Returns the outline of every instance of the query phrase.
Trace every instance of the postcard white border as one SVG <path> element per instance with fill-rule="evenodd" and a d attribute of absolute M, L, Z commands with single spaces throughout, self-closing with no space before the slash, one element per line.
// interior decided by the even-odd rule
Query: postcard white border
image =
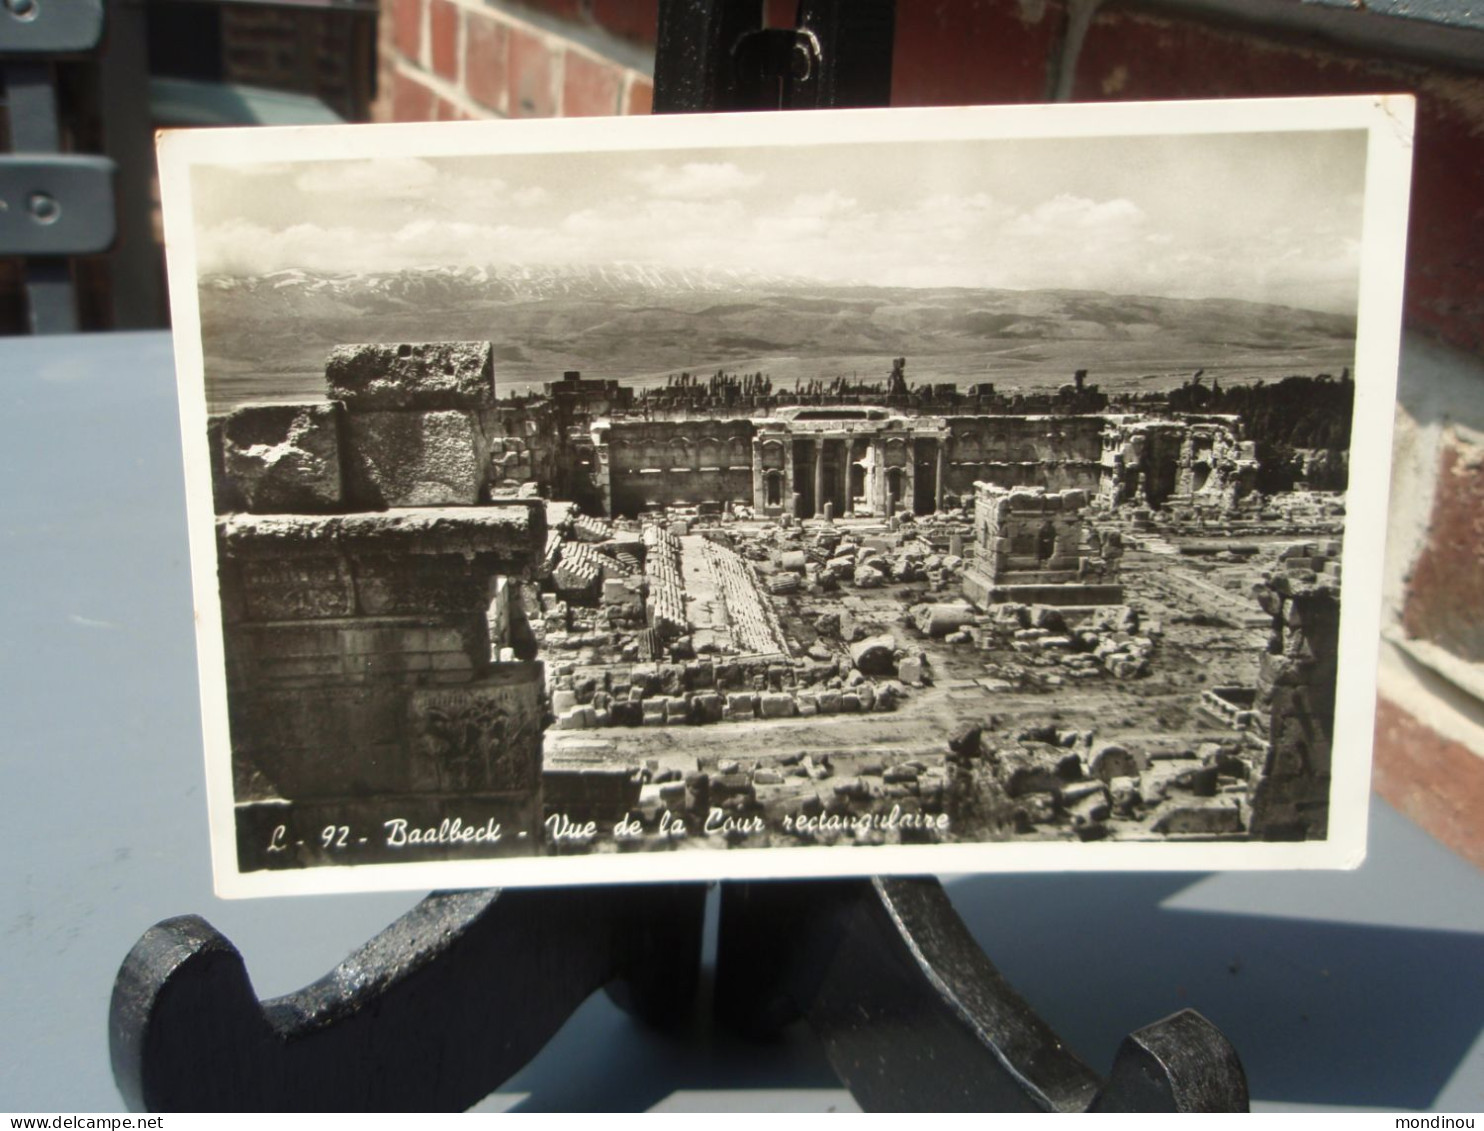
<path fill-rule="evenodd" d="M 1408 94 L 1322 98 L 834 111 L 320 127 L 165 131 L 158 139 L 160 178 L 183 440 L 213 870 L 217 895 L 228 898 L 355 891 L 938 873 L 1124 870 L 1195 871 L 1357 867 L 1365 855 L 1384 547 L 1415 105 Z M 1325 841 L 1289 843 L 1107 842 L 994 842 L 942 845 L 691 850 L 395 864 L 335 865 L 280 871 L 238 872 L 222 622 L 218 585 L 192 199 L 192 167 L 359 158 L 725 148 L 903 142 L 1313 131 L 1361 129 L 1368 133 L 1347 522 L 1342 552 L 1343 588 L 1329 834 Z"/>

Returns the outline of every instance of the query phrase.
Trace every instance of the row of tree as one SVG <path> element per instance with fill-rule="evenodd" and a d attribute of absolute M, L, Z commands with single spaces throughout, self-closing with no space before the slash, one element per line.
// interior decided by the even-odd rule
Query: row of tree
<path fill-rule="evenodd" d="M 1347 451 L 1350 443 L 1350 430 L 1354 399 L 1354 383 L 1346 369 L 1338 379 L 1326 374 L 1315 376 L 1290 376 L 1271 384 L 1260 380 L 1254 384 L 1222 387 L 1217 380 L 1205 385 L 1199 375 L 1168 394 L 1169 408 L 1176 412 L 1233 414 L 1241 418 L 1247 438 L 1277 449 Z"/>
<path fill-rule="evenodd" d="M 1245 438 L 1254 441 L 1260 466 L 1257 488 L 1265 493 L 1288 490 L 1301 480 L 1313 488 L 1343 490 L 1348 482 L 1348 456 L 1354 400 L 1354 383 L 1347 368 L 1338 379 L 1324 373 L 1317 376 L 1290 376 L 1271 384 L 1262 381 L 1223 388 L 1214 380 L 1207 386 L 1198 374 L 1168 396 L 1171 411 L 1237 415 L 1241 421 Z"/>

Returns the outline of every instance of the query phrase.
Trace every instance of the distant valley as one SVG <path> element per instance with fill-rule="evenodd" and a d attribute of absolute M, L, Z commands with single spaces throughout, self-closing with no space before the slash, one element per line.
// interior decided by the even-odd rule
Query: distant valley
<path fill-rule="evenodd" d="M 880 380 L 895 356 L 907 356 L 909 381 L 993 382 L 1004 391 L 1060 385 L 1082 367 L 1107 391 L 1171 388 L 1199 368 L 1225 382 L 1329 372 L 1353 366 L 1355 319 L 1326 313 L 1223 299 L 1190 300 L 1065 290 L 1027 291 L 822 284 L 791 277 L 718 270 L 674 271 L 634 263 L 588 268 L 425 269 L 357 275 L 285 271 L 259 276 L 204 276 L 199 289 L 209 400 L 214 410 L 251 400 L 295 400 L 322 397 L 323 360 L 337 343 L 489 339 L 494 348 L 500 390 L 535 388 L 571 369 L 637 384 L 661 383 L 671 372 L 765 371 L 777 386 L 840 375 Z"/>

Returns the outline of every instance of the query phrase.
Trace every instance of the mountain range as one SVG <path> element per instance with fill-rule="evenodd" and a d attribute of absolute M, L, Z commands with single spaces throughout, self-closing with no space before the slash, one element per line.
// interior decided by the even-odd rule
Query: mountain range
<path fill-rule="evenodd" d="M 1003 389 L 1055 386 L 1083 367 L 1107 390 L 1166 388 L 1201 368 L 1225 382 L 1341 369 L 1353 365 L 1355 319 L 1342 315 L 1227 299 L 1188 299 L 1070 290 L 1021 291 L 967 288 L 912 288 L 879 283 L 824 283 L 798 277 L 703 267 L 685 270 L 622 263 L 594 266 L 431 268 L 344 275 L 290 269 L 256 276 L 207 275 L 198 280 L 209 399 L 216 408 L 250 399 L 297 399 L 321 395 L 324 358 L 336 344 L 367 341 L 489 340 L 493 343 L 501 389 L 520 389 L 558 378 L 565 369 L 645 385 L 680 371 L 768 371 L 776 385 L 838 374 L 882 378 L 896 355 L 909 357 L 908 377 L 916 381 L 994 382 Z"/>

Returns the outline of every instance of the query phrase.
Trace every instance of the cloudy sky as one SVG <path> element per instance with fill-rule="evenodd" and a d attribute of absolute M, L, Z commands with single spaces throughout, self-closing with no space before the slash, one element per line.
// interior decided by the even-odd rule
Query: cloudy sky
<path fill-rule="evenodd" d="M 1090 289 L 1183 297 L 1231 297 L 1353 313 L 1357 285 L 1366 138 L 1356 132 L 949 142 L 339 161 L 198 167 L 193 182 L 200 272 L 259 273 L 288 268 L 340 273 L 430 266 L 573 265 L 625 262 L 688 267 L 721 267 L 883 285 Z"/>

